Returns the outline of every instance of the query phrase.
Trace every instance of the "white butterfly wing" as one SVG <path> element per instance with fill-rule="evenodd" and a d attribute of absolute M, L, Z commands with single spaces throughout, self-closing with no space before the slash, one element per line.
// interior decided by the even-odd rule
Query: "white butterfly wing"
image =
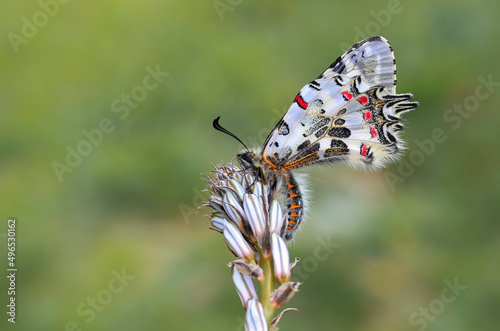
<path fill-rule="evenodd" d="M 400 122 L 400 115 L 417 107 L 419 103 L 407 101 L 412 98 L 411 94 L 394 95 L 396 82 L 394 57 L 392 49 L 383 37 L 372 37 L 358 43 L 350 48 L 316 79 L 302 88 L 288 111 L 268 137 L 264 146 L 263 155 L 268 161 L 279 167 L 291 169 L 322 162 L 342 162 L 355 166 L 378 168 L 395 158 L 402 147 L 402 143 L 397 134 L 404 127 Z"/>
<path fill-rule="evenodd" d="M 350 77 L 361 76 L 369 85 L 380 85 L 386 88 L 389 93 L 395 93 L 396 79 L 396 67 L 395 60 L 392 48 L 386 39 L 380 36 L 374 36 L 366 39 L 355 44 L 345 52 L 325 70 L 325 72 L 317 78 L 329 80 L 336 75 L 344 75 Z"/>

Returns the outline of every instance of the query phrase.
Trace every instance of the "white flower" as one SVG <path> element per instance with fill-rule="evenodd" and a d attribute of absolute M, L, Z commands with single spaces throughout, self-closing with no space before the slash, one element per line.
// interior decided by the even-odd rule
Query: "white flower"
<path fill-rule="evenodd" d="M 272 255 L 274 263 L 274 271 L 276 280 L 280 284 L 290 281 L 290 268 L 289 255 L 288 250 L 284 241 L 280 236 L 275 233 L 272 233 L 272 242 L 271 247 Z"/>
<path fill-rule="evenodd" d="M 262 305 L 257 299 L 251 299 L 248 303 L 247 313 L 245 319 L 245 331 L 267 331 L 268 329 L 267 322 L 264 313 Z"/>
<path fill-rule="evenodd" d="M 249 260 L 255 260 L 255 254 L 254 252 L 241 233 L 236 227 L 236 226 L 229 222 L 225 222 L 223 233 L 225 239 L 230 248 L 240 259 Z"/>
<path fill-rule="evenodd" d="M 245 194 L 243 198 L 243 205 L 245 214 L 255 237 L 260 244 L 266 228 L 266 221 L 263 210 L 262 200 L 258 198 L 253 194 Z"/>
<path fill-rule="evenodd" d="M 278 233 L 278 234 L 282 233 L 282 228 L 285 220 L 281 207 L 276 199 L 273 199 L 271 205 L 269 215 L 270 231 L 273 232 Z"/>
<path fill-rule="evenodd" d="M 243 305 L 244 309 L 247 309 L 247 305 L 249 300 L 254 299 L 259 299 L 253 282 L 252 277 L 242 274 L 237 270 L 236 266 L 233 265 L 232 270 L 232 278 L 237 292 Z"/>

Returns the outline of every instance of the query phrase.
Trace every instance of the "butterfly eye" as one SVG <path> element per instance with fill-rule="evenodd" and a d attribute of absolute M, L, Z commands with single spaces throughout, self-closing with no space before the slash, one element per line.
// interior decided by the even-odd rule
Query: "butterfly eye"
<path fill-rule="evenodd" d="M 239 162 L 244 169 L 248 169 L 253 167 L 253 161 L 254 153 L 250 152 L 245 152 L 237 155 L 238 159 Z"/>

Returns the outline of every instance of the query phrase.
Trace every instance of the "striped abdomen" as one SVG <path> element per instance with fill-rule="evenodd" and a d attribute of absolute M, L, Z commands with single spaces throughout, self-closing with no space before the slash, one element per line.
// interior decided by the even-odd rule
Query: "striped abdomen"
<path fill-rule="evenodd" d="M 286 226 L 283 238 L 286 240 L 291 240 L 295 231 L 299 226 L 302 220 L 304 208 L 302 195 L 299 189 L 298 183 L 290 172 L 286 172 L 282 174 L 284 178 L 283 185 L 283 190 L 285 194 L 286 214 Z"/>

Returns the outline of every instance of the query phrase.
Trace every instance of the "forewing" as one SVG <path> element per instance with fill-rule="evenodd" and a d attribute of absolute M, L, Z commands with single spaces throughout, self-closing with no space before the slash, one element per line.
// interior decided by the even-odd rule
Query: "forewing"
<path fill-rule="evenodd" d="M 402 143 L 397 133 L 403 129 L 400 115 L 417 107 L 419 103 L 407 101 L 412 98 L 411 94 L 392 94 L 395 89 L 395 66 L 390 45 L 381 37 L 374 37 L 363 41 L 353 46 L 330 66 L 323 74 L 303 88 L 296 97 L 291 107 L 267 139 L 262 155 L 272 164 L 285 168 L 292 169 L 320 162 L 344 162 L 352 166 L 365 166 L 371 168 L 379 168 L 396 157 L 402 148 Z"/>
<path fill-rule="evenodd" d="M 375 86 L 379 85 L 385 87 L 389 93 L 395 93 L 396 79 L 396 67 L 395 60 L 392 48 L 386 39 L 380 36 L 374 36 L 366 39 L 357 43 L 347 50 L 324 71 L 316 80 L 328 80 L 337 75 L 342 75 L 350 77 L 361 76 L 364 81 L 371 85 Z"/>

